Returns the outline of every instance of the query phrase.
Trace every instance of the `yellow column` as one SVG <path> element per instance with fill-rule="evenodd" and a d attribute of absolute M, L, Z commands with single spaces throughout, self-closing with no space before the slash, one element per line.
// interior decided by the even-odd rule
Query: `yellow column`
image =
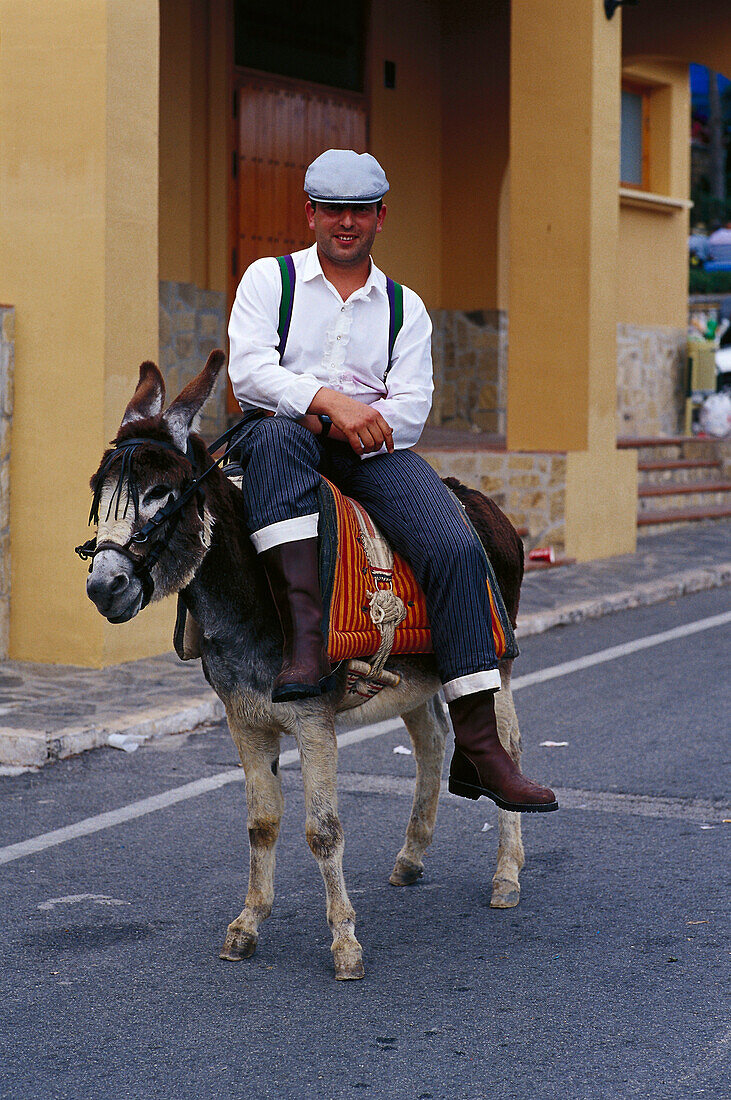
<path fill-rule="evenodd" d="M 147 609 L 133 624 L 113 628 L 100 617 L 84 594 L 85 569 L 72 550 L 84 538 L 90 497 L 88 482 L 133 390 L 140 361 L 158 356 L 158 4 L 143 0 L 0 0 L 0 299 L 16 306 L 16 367 L 11 480 L 12 595 L 10 648 L 13 658 L 98 666 L 170 649 L 170 608 Z"/>
<path fill-rule="evenodd" d="M 583 560 L 635 549 L 636 455 L 615 450 L 618 197 L 621 51 L 621 17 L 607 21 L 602 4 L 576 0 L 547 5 L 540 0 L 511 4 L 511 170 L 508 410 L 508 447 L 514 450 L 567 451 L 566 552 Z"/>

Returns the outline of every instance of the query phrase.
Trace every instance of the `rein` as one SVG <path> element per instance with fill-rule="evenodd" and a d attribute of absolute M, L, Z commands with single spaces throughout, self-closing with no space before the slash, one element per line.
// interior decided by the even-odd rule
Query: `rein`
<path fill-rule="evenodd" d="M 212 471 L 219 466 L 236 446 L 236 441 L 224 450 L 223 454 L 188 484 L 177 498 L 172 498 L 122 545 L 108 540 L 98 543 L 96 536 L 74 549 L 75 553 L 84 561 L 91 559 L 90 573 L 95 555 L 105 550 L 113 549 L 127 558 L 132 564 L 134 573 L 141 580 L 143 599 L 140 610 L 147 606 L 154 592 L 152 570 L 168 546 L 180 520 L 182 510 L 192 497 L 198 496 L 199 511 L 202 515 L 201 484 Z M 131 499 L 137 517 L 139 510 L 138 490 L 130 477 L 133 456 L 138 447 L 145 445 L 171 450 L 187 459 L 195 473 L 195 459 L 189 440 L 186 453 L 168 441 L 134 437 L 126 439 L 116 445 L 99 470 L 97 486 L 95 490 L 88 522 L 99 524 L 99 507 L 105 476 L 121 453 L 122 459 L 117 486 L 112 494 L 107 513 L 108 519 L 113 505 L 117 519 L 124 482 L 128 479 L 128 495 L 123 514 L 125 516 Z M 219 436 L 208 449 L 211 454 L 233 438 L 247 417 L 245 417 Z M 159 529 L 167 526 L 166 537 L 158 539 L 145 554 L 134 553 L 134 549 L 141 549 Z"/>

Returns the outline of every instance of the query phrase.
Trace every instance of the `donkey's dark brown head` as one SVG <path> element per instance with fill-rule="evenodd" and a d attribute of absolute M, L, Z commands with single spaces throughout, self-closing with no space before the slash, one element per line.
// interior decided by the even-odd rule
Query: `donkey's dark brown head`
<path fill-rule="evenodd" d="M 158 599 L 182 589 L 197 571 L 210 545 L 212 518 L 203 490 L 194 496 L 171 518 L 153 529 L 146 541 L 133 541 L 163 507 L 172 507 L 194 480 L 212 462 L 201 439 L 193 433 L 195 419 L 212 390 L 225 359 L 223 351 L 212 351 L 203 370 L 163 412 L 165 385 L 157 365 L 148 361 L 141 365 L 138 385 L 123 417 L 118 433 L 90 482 L 95 501 L 91 513 L 98 523 L 97 546 L 87 584 L 87 595 L 110 622 L 121 623 L 133 618 L 150 598 Z M 153 564 L 145 587 L 147 557 Z"/>

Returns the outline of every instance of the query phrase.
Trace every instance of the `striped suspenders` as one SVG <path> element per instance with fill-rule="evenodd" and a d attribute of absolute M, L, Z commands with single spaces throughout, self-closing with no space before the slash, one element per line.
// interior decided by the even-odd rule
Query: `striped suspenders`
<path fill-rule="evenodd" d="M 286 346 L 291 322 L 295 284 L 295 272 L 293 260 L 291 255 L 276 257 L 280 268 L 282 287 L 280 303 L 278 326 L 279 343 L 277 349 L 281 360 Z"/>
<path fill-rule="evenodd" d="M 277 348 L 281 360 L 286 347 L 291 321 L 296 278 L 293 260 L 291 255 L 276 257 L 279 265 L 282 285 L 278 325 L 279 342 Z M 384 376 L 385 380 L 391 368 L 395 342 L 403 325 L 403 287 L 387 276 L 387 293 L 389 304 L 388 362 Z"/>
<path fill-rule="evenodd" d="M 391 368 L 394 345 L 403 324 L 403 288 L 401 284 L 396 283 L 391 279 L 387 277 L 387 292 L 389 304 L 389 327 L 388 362 L 384 377 L 384 382 Z"/>

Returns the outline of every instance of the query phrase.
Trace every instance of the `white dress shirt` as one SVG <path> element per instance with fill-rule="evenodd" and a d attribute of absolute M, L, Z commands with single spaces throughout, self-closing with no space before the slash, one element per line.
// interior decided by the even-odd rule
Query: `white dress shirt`
<path fill-rule="evenodd" d="M 404 320 L 393 350 L 391 370 L 383 381 L 388 362 L 389 310 L 385 276 L 372 261 L 368 281 L 344 301 L 323 273 L 315 246 L 292 254 L 296 276 L 291 324 L 283 358 L 280 364 L 277 327 L 282 288 L 280 269 L 274 256 L 256 260 L 246 271 L 239 285 L 229 324 L 230 352 L 229 373 L 236 398 L 244 412 L 254 406 L 294 420 L 304 416 L 317 392 L 323 385 L 377 408 L 392 429 L 395 449 L 408 449 L 418 441 L 431 406 L 433 388 L 431 350 L 431 321 L 419 296 L 403 287 Z"/>

